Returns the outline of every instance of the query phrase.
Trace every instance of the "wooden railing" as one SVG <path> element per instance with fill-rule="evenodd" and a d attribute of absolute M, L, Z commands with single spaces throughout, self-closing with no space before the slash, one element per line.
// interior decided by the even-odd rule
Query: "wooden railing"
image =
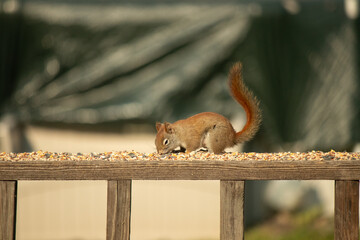
<path fill-rule="evenodd" d="M 220 240 L 234 240 L 243 239 L 244 232 L 243 223 L 244 184 L 246 180 L 335 180 L 335 226 L 334 240 L 359 240 L 359 195 L 360 161 L 358 153 L 353 157 L 344 159 L 340 157 L 318 160 L 306 160 L 295 157 L 291 160 L 268 160 L 266 153 L 261 159 L 240 161 L 235 160 L 229 161 L 212 159 L 208 160 L 203 160 L 192 158 L 185 160 L 122 160 L 115 161 L 97 160 L 33 160 L 25 159 L 9 161 L 6 159 L 0 160 L 0 234 L 1 240 L 15 240 L 17 181 L 22 180 L 108 180 L 107 217 L 107 240 L 130 240 L 131 185 L 133 180 L 220 180 Z"/>

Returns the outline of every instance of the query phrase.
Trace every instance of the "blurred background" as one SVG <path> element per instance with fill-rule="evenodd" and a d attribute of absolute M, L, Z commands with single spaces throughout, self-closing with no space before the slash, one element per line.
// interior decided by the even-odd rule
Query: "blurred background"
<path fill-rule="evenodd" d="M 253 141 L 232 150 L 262 152 L 327 150 L 346 151 L 360 151 L 359 0 L 273 1 L 226 1 L 202 0 L 195 1 L 149 0 L 120 1 L 110 0 L 0 0 L 0 151 L 17 152 L 42 150 L 47 151 L 81 153 L 132 150 L 148 153 L 154 152 L 155 121 L 175 121 L 203 111 L 219 112 L 229 118 L 236 129 L 241 129 L 245 122 L 245 113 L 228 93 L 227 72 L 234 62 L 243 61 L 245 82 L 260 100 L 264 118 L 262 127 Z M 92 240 L 105 239 L 106 205 L 106 181 L 35 182 L 21 181 L 19 185 L 17 236 L 19 240 Z M 219 238 L 219 181 L 133 181 L 132 240 L 207 240 Z M 247 228 L 246 239 L 332 239 L 333 181 L 247 181 L 246 185 L 245 218 Z"/>

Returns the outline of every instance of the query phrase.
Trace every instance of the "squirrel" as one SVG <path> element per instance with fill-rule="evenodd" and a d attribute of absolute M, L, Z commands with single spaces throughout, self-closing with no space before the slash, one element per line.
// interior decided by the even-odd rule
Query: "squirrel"
<path fill-rule="evenodd" d="M 210 152 L 217 154 L 221 153 L 227 148 L 249 140 L 254 137 L 260 126 L 262 118 L 258 100 L 254 95 L 245 85 L 242 78 L 242 64 L 239 62 L 234 64 L 229 73 L 229 84 L 231 95 L 244 109 L 246 113 L 247 120 L 245 125 L 241 131 L 236 132 L 229 120 L 225 117 L 219 114 L 211 112 L 205 112 L 197 114 L 188 118 L 171 123 L 166 122 L 162 123 L 157 122 L 156 127 L 157 133 L 155 143 L 158 154 L 166 154 L 172 152 L 177 148 L 191 152 L 202 148 L 206 148 Z"/>

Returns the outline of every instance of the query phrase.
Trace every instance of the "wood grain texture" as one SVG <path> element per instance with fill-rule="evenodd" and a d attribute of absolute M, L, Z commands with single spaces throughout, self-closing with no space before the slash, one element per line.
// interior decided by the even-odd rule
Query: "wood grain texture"
<path fill-rule="evenodd" d="M 17 193 L 17 181 L 0 181 L 0 239 L 5 240 L 15 240 L 16 208 L 17 203 L 16 199 Z"/>
<path fill-rule="evenodd" d="M 220 186 L 220 240 L 244 240 L 244 223 L 243 218 L 244 212 L 243 208 L 244 204 L 244 181 L 221 181 Z"/>
<path fill-rule="evenodd" d="M 217 161 L 213 160 L 209 161 L 201 161 L 199 160 L 187 161 L 103 161 L 99 160 L 91 161 L 21 161 L 17 162 L 5 161 L 0 161 L 0 180 L 119 180 L 123 179 L 142 180 L 249 180 L 347 180 L 360 179 L 360 160 L 348 161 Z"/>
<path fill-rule="evenodd" d="M 108 181 L 108 188 L 107 211 L 107 240 L 130 240 L 130 231 L 131 209 L 131 198 L 132 180 L 122 180 L 120 181 Z"/>
<path fill-rule="evenodd" d="M 359 183 L 358 179 L 353 181 L 335 181 L 335 240 L 359 240 Z"/>

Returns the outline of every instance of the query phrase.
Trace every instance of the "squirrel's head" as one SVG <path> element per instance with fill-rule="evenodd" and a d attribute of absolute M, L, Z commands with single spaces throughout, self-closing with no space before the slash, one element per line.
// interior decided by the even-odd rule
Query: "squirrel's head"
<path fill-rule="evenodd" d="M 172 125 L 173 124 L 171 124 L 167 122 L 161 123 L 157 122 L 156 125 L 157 133 L 155 141 L 156 148 L 158 153 L 161 154 L 165 154 L 169 153 L 174 150 L 179 146 L 178 140 L 176 136 L 176 131 Z"/>

